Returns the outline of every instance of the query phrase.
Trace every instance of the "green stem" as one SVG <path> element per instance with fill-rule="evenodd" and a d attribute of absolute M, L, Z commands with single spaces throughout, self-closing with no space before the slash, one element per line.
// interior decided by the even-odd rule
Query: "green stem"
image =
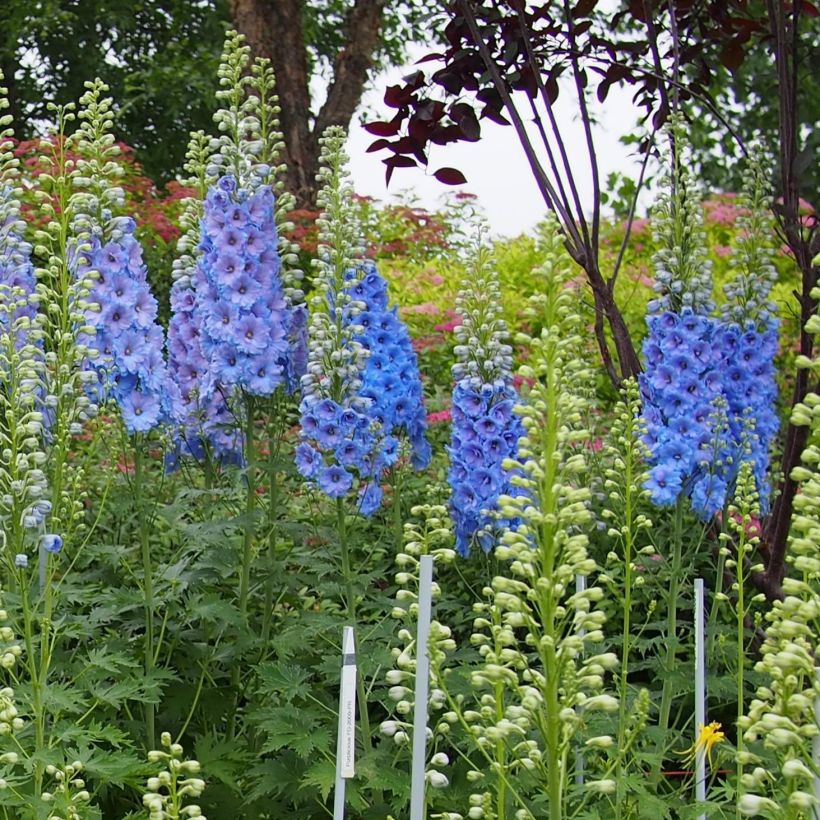
<path fill-rule="evenodd" d="M 402 493 L 403 485 L 401 468 L 397 465 L 393 474 L 394 478 L 393 495 L 393 518 L 395 542 L 397 551 L 401 551 L 403 544 L 403 524 L 402 499 Z"/>
<path fill-rule="evenodd" d="M 32 696 L 32 708 L 35 733 L 34 764 L 34 797 L 38 800 L 42 790 L 45 765 L 40 756 L 45 748 L 45 714 L 43 700 L 43 688 L 45 684 L 48 668 L 38 667 L 34 645 L 34 615 L 31 608 L 29 597 L 30 585 L 26 583 L 25 574 L 19 571 L 20 597 L 23 612 L 24 642 L 26 650 L 26 664 L 31 682 Z"/>
<path fill-rule="evenodd" d="M 623 748 L 625 741 L 627 713 L 629 661 L 631 646 L 631 601 L 633 566 L 632 568 L 633 536 L 632 521 L 633 511 L 633 467 L 632 450 L 630 449 L 625 460 L 625 502 L 624 521 L 625 525 L 624 536 L 624 593 L 621 667 L 619 691 L 620 709 L 619 717 L 618 748 Z M 616 818 L 620 819 L 622 802 L 620 792 L 616 801 Z M 619 775 L 616 781 L 621 789 L 623 782 L 623 773 L 619 766 Z"/>
<path fill-rule="evenodd" d="M 142 443 L 138 437 L 134 439 L 134 488 L 138 519 L 139 536 L 143 569 L 143 592 L 145 619 L 144 667 L 146 679 L 151 676 L 155 667 L 154 636 L 154 607 L 153 572 L 150 549 L 148 518 L 145 508 L 144 489 L 144 468 Z M 155 725 L 155 704 L 145 703 L 146 736 L 147 748 L 151 750 L 156 748 Z"/>
<path fill-rule="evenodd" d="M 737 736 L 736 740 L 737 792 L 736 806 L 738 807 L 744 790 L 742 785 L 743 767 L 741 755 L 744 748 L 743 733 L 740 727 L 741 721 L 745 713 L 744 694 L 745 666 L 745 615 L 746 611 L 744 581 L 745 533 L 742 529 L 739 537 L 736 572 L 737 576 L 737 669 L 736 673 L 737 699 Z M 736 814 L 737 818 L 741 817 L 740 809 L 736 808 Z M 746 521 L 744 517 L 743 526 L 745 531 Z"/>
<path fill-rule="evenodd" d="M 342 571 L 346 593 L 346 610 L 349 623 L 354 629 L 354 635 L 357 631 L 357 621 L 355 593 L 351 568 L 344 501 L 341 497 L 336 499 L 337 512 L 337 523 L 341 555 Z M 360 705 L 359 709 L 364 749 L 369 753 L 372 749 L 372 741 L 367 702 L 363 679 L 360 669 L 357 668 L 357 696 Z"/>
<path fill-rule="evenodd" d="M 673 534 L 673 555 L 672 559 L 668 603 L 666 638 L 667 649 L 664 664 L 664 678 L 660 709 L 659 724 L 664 742 L 669 723 L 672 697 L 672 676 L 677 650 L 677 602 L 680 585 L 682 554 L 683 495 L 680 495 L 676 504 Z"/>
<path fill-rule="evenodd" d="M 248 604 L 255 532 L 254 516 L 256 505 L 256 459 L 254 413 L 253 397 L 245 394 L 245 440 L 244 444 L 246 467 L 246 499 L 243 547 L 238 596 L 240 619 L 244 622 L 246 630 L 250 631 Z M 240 701 L 241 665 L 238 657 L 234 663 L 231 677 L 232 687 L 234 691 L 234 709 L 229 718 L 227 732 L 230 739 L 235 736 L 237 714 Z"/>
<path fill-rule="evenodd" d="M 247 487 L 245 517 L 243 551 L 239 592 L 239 607 L 242 621 L 248 625 L 248 601 L 255 534 L 254 514 L 256 503 L 256 459 L 253 398 L 246 395 L 246 424 L 245 439 L 246 481 Z"/>
<path fill-rule="evenodd" d="M 272 413 L 273 419 L 269 422 L 268 435 L 268 444 L 269 456 L 268 475 L 270 487 L 268 513 L 269 536 L 268 541 L 268 574 L 265 597 L 265 607 L 263 617 L 262 640 L 261 653 L 267 650 L 272 623 L 276 574 L 274 570 L 276 566 L 278 510 L 279 500 L 279 485 L 277 471 L 277 464 L 279 456 L 281 440 L 281 426 L 279 418 L 279 405 L 277 393 L 272 404 Z"/>

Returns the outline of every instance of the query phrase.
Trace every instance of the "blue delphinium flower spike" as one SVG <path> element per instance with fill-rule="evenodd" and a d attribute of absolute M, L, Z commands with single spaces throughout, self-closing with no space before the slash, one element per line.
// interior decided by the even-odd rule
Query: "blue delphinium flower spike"
<path fill-rule="evenodd" d="M 371 399 L 370 415 L 380 424 L 383 430 L 394 435 L 404 434 L 410 442 L 412 464 L 417 469 L 428 467 L 432 454 L 430 446 L 426 438 L 427 422 L 422 385 L 417 360 L 409 333 L 394 307 L 390 308 L 388 302 L 388 285 L 371 260 L 363 264 L 362 275 L 350 291 L 353 298 L 363 303 L 365 309 L 352 320 L 364 329 L 356 338 L 369 353 L 362 377 L 361 396 Z"/>
<path fill-rule="evenodd" d="M 492 547 L 491 530 L 505 524 L 492 514 L 499 496 L 511 492 L 511 475 L 502 468 L 505 459 L 516 456 L 518 441 L 523 432 L 520 419 L 513 411 L 517 395 L 512 383 L 512 363 L 511 348 L 506 342 L 506 325 L 501 317 L 500 294 L 497 279 L 486 249 L 479 248 L 469 277 L 465 279 L 456 305 L 463 321 L 456 332 L 459 343 L 455 349 L 457 361 L 452 370 L 456 381 L 452 402 L 452 439 L 448 449 L 451 461 L 448 478 L 452 491 L 450 509 L 455 525 L 457 551 L 464 556 L 468 555 L 475 536 L 485 551 Z"/>

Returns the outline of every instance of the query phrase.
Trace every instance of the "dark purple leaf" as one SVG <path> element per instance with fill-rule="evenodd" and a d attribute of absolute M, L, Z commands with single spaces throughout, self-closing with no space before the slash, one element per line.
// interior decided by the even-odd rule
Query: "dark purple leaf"
<path fill-rule="evenodd" d="M 598 0 L 580 0 L 572 10 L 572 17 L 575 18 L 588 16 L 594 9 L 598 2 Z"/>
<path fill-rule="evenodd" d="M 438 169 L 434 174 L 434 177 L 441 183 L 449 185 L 457 185 L 466 183 L 466 177 L 458 169 L 447 167 Z"/>
<path fill-rule="evenodd" d="M 720 61 L 733 75 L 742 64 L 745 58 L 745 53 L 741 45 L 735 40 L 726 44 L 722 50 L 720 56 Z"/>
<path fill-rule="evenodd" d="M 400 119 L 396 118 L 388 122 L 382 121 L 370 122 L 363 125 L 364 129 L 369 133 L 375 136 L 384 137 L 389 137 L 397 135 L 400 129 Z"/>

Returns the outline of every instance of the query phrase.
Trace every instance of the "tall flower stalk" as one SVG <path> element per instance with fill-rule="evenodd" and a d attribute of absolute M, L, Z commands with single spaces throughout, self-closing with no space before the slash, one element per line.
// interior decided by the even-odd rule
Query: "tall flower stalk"
<path fill-rule="evenodd" d="M 820 394 L 811 393 L 793 409 L 792 423 L 808 427 L 808 443 L 803 455 L 803 464 L 793 471 L 792 478 L 800 484 L 800 492 L 795 498 L 795 511 L 788 552 L 789 575 L 783 581 L 784 599 L 775 601 L 767 616 L 766 637 L 754 670 L 765 678 L 738 724 L 743 733 L 743 748 L 738 751 L 738 767 L 747 766 L 738 787 L 738 810 L 741 815 L 801 820 L 811 817 L 818 808 L 816 794 L 817 761 L 812 752 L 812 744 L 820 731 L 815 710 L 820 688 L 816 667 L 820 632 L 820 480 L 817 467 L 820 462 Z M 820 372 L 820 363 L 801 356 L 797 366 L 808 369 L 816 377 Z M 814 316 L 805 327 L 808 333 L 820 336 L 820 317 Z M 814 288 L 813 298 L 820 298 L 820 288 Z"/>
<path fill-rule="evenodd" d="M 480 246 L 475 250 L 468 273 L 463 280 L 456 305 L 463 322 L 457 327 L 456 364 L 452 367 L 455 384 L 452 402 L 452 433 L 448 479 L 452 490 L 450 506 L 455 525 L 457 551 L 463 556 L 468 555 L 474 540 L 487 552 L 494 541 L 493 531 L 505 525 L 495 514 L 498 497 L 510 491 L 512 477 L 502 469 L 504 460 L 515 455 L 523 427 L 513 409 L 518 398 L 512 382 L 512 357 L 506 324 L 502 317 L 500 291 L 490 252 L 486 247 Z"/>
<path fill-rule="evenodd" d="M 534 380 L 530 392 L 516 409 L 525 430 L 518 447 L 518 456 L 504 461 L 513 489 L 498 499 L 499 517 L 507 523 L 496 542 L 495 555 L 503 568 L 484 592 L 487 600 L 478 606 L 471 643 L 480 647 L 481 660 L 471 673 L 472 697 L 456 698 L 448 682 L 445 668 L 446 654 L 440 649 L 441 628 L 435 623 L 431 631 L 431 666 L 434 685 L 445 693 L 454 721 L 462 724 L 483 765 L 468 775 L 480 790 L 471 797 L 472 816 L 504 818 L 570 817 L 584 799 L 572 800 L 574 753 L 596 711 L 617 712 L 619 700 L 606 690 L 605 676 L 617 666 L 616 654 L 587 651 L 603 639 L 604 613 L 594 608 L 604 591 L 592 581 L 585 591 L 573 592 L 578 575 L 589 580 L 597 565 L 588 553 L 586 531 L 591 522 L 590 491 L 584 484 L 586 461 L 584 442 L 590 437 L 582 422 L 590 402 L 592 373 L 583 359 L 580 323 L 561 263 L 552 252 L 543 268 L 537 271 L 542 293 L 533 299 L 532 308 L 543 325 L 540 337 L 531 340 L 531 362 L 519 370 L 522 377 Z M 592 799 L 605 800 L 617 790 L 612 776 L 596 777 L 591 758 L 584 790 Z M 591 749 L 613 746 L 613 738 L 604 735 L 587 738 Z"/>

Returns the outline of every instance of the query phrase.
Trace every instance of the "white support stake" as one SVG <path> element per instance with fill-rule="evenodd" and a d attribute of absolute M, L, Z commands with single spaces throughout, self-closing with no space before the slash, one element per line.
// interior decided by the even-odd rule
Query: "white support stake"
<path fill-rule="evenodd" d="M 353 627 L 348 626 L 343 629 L 342 653 L 337 744 L 336 779 L 334 798 L 334 820 L 343 820 L 345 812 L 345 793 L 346 779 L 352 778 L 355 774 L 356 688 L 356 677 L 357 673 L 354 632 Z"/>
<path fill-rule="evenodd" d="M 705 621 L 704 581 L 701 577 L 694 581 L 695 603 L 695 737 L 697 741 L 701 731 L 706 724 L 706 679 L 704 625 Z M 707 801 L 707 778 L 706 751 L 701 747 L 696 753 L 696 772 L 695 776 L 696 792 L 696 800 L 701 803 Z M 707 820 L 706 813 L 699 815 L 698 820 Z"/>
<path fill-rule="evenodd" d="M 420 569 L 416 650 L 416 675 L 412 756 L 410 820 L 425 820 L 425 781 L 429 683 L 429 653 L 428 648 L 431 618 L 432 600 L 433 556 L 425 555 L 420 558 Z"/>
<path fill-rule="evenodd" d="M 584 784 L 585 761 L 582 749 L 577 748 L 575 758 L 575 784 L 581 786 Z M 587 577 L 580 574 L 576 576 L 576 594 L 586 591 L 587 585 Z M 578 634 L 583 638 L 586 633 L 586 629 L 581 629 Z"/>

